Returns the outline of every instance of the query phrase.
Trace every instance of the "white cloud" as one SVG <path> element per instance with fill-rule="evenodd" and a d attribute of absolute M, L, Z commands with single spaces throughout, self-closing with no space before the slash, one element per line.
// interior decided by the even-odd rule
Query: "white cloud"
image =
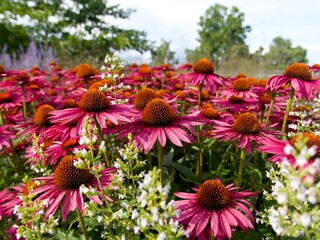
<path fill-rule="evenodd" d="M 291 40 L 294 46 L 300 45 L 308 50 L 308 58 L 310 63 L 320 63 L 320 31 L 318 31 L 318 21 L 316 21 L 316 17 L 320 8 L 320 1 L 306 0 L 302 1 L 296 0 L 268 0 L 264 1 L 248 0 L 235 1 L 235 0 L 212 1 L 208 0 L 164 0 L 160 1 L 156 0 L 122 0 L 120 1 L 112 0 L 110 4 L 119 4 L 123 8 L 133 8 L 137 10 L 130 18 L 130 20 L 117 20 L 116 23 L 122 27 L 146 31 L 148 34 L 148 38 L 160 42 L 161 38 L 171 42 L 171 48 L 181 55 L 186 48 L 194 48 L 198 45 L 196 39 L 198 36 L 198 23 L 201 17 L 210 6 L 219 3 L 229 8 L 236 5 L 245 15 L 245 24 L 250 25 L 252 30 L 247 36 L 247 42 L 251 49 L 257 49 L 261 46 L 267 48 L 274 38 L 278 36 Z"/>

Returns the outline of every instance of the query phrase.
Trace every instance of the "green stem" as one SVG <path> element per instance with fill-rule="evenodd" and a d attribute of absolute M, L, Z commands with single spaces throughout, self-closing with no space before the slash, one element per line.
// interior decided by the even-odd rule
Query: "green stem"
<path fill-rule="evenodd" d="M 235 183 L 236 186 L 241 186 L 242 179 L 243 173 L 243 171 L 245 159 L 246 152 L 245 154 L 245 149 L 241 149 L 239 164 L 239 167 L 237 179 Z"/>
<path fill-rule="evenodd" d="M 147 169 L 148 171 L 152 170 L 152 157 L 150 153 L 148 153 L 147 156 Z"/>
<path fill-rule="evenodd" d="M 222 173 L 226 164 L 228 160 L 226 157 L 233 144 L 229 144 L 229 145 L 224 154 L 222 160 L 219 165 L 216 172 L 218 176 L 220 176 L 221 179 L 222 177 Z"/>
<path fill-rule="evenodd" d="M 108 144 L 106 140 L 105 143 L 105 151 L 103 151 L 104 156 L 106 161 L 106 166 L 109 167 L 111 166 L 111 163 L 110 158 L 108 152 Z M 101 142 L 105 140 L 104 139 L 100 125 L 97 120 L 96 117 L 96 115 L 94 115 L 94 118 L 95 124 L 98 130 L 98 134 Z"/>
<path fill-rule="evenodd" d="M 163 183 L 163 172 L 162 168 L 163 158 L 163 148 L 158 140 L 157 141 L 157 146 L 158 162 L 158 169 L 160 169 L 160 181 L 162 185 Z"/>
<path fill-rule="evenodd" d="M 23 116 L 25 122 L 27 117 L 26 105 L 25 96 L 25 92 L 24 85 L 21 85 L 22 92 L 23 96 L 23 100 L 22 104 L 23 110 Z"/>
<path fill-rule="evenodd" d="M 198 149 L 199 147 L 198 159 L 196 169 L 196 176 L 198 181 L 201 182 L 202 178 L 203 166 L 203 147 L 204 141 L 206 137 L 208 129 L 208 127 L 206 127 L 205 133 L 203 138 L 201 138 L 201 127 L 198 127 L 197 129 L 198 137 L 197 135 L 198 141 Z"/>
<path fill-rule="evenodd" d="M 81 229 L 83 233 L 84 238 L 85 240 L 89 240 L 89 238 L 87 230 L 85 224 L 84 219 L 81 212 L 80 211 L 78 207 L 77 209 L 76 209 L 80 224 Z"/>
<path fill-rule="evenodd" d="M 287 121 L 288 119 L 289 113 L 291 109 L 292 103 L 295 93 L 295 89 L 292 87 L 289 98 L 286 109 L 285 115 L 283 120 L 282 129 L 282 133 L 285 133 Z"/>
<path fill-rule="evenodd" d="M 206 75 L 205 77 L 201 83 L 199 87 L 198 102 L 198 110 L 200 110 L 201 104 L 201 97 L 203 86 L 203 84 L 206 78 Z"/>
<path fill-rule="evenodd" d="M 272 94 L 272 100 L 271 100 L 267 116 L 265 120 L 265 122 L 268 122 L 271 115 L 272 110 L 274 103 L 275 98 L 275 94 Z"/>

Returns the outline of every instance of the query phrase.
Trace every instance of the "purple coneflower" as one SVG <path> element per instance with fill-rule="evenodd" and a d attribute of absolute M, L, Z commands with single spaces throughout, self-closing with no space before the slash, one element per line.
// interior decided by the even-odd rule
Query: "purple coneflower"
<path fill-rule="evenodd" d="M 55 213 L 59 206 L 62 202 L 62 218 L 65 222 L 69 211 L 74 211 L 77 207 L 83 215 L 84 209 L 84 202 L 82 194 L 80 191 L 80 185 L 90 186 L 96 188 L 98 192 L 100 191 L 97 178 L 86 169 L 75 168 L 74 163 L 77 159 L 76 155 L 69 155 L 61 159 L 53 174 L 49 176 L 35 178 L 34 180 L 41 181 L 43 184 L 32 191 L 40 196 L 36 199 L 44 200 L 49 199 L 50 206 L 47 210 L 44 217 L 46 219 Z M 106 168 L 99 172 L 100 177 L 99 180 L 103 189 L 110 185 L 112 178 L 111 173 L 116 170 L 113 168 Z M 88 197 L 93 201 L 99 204 L 102 204 L 100 197 L 102 197 L 111 202 L 113 200 L 101 193 L 98 195 Z"/>
<path fill-rule="evenodd" d="M 185 128 L 195 135 L 195 132 L 193 126 L 202 124 L 197 120 L 196 115 L 198 113 L 189 114 L 181 116 L 176 116 L 176 110 L 168 104 L 164 99 L 156 98 L 149 101 L 143 109 L 141 113 L 140 117 L 129 123 L 119 126 L 119 138 L 126 137 L 129 133 L 133 133 L 133 138 L 140 149 L 144 149 L 147 154 L 158 139 L 162 147 L 164 147 L 168 138 L 175 146 L 183 146 L 181 141 L 189 143 L 193 140 L 192 136 L 183 128 Z"/>
<path fill-rule="evenodd" d="M 132 109 L 132 106 L 125 104 L 111 104 L 110 101 L 105 94 L 101 91 L 95 89 L 91 90 L 88 90 L 82 97 L 79 103 L 79 107 L 65 109 L 61 110 L 57 110 L 50 113 L 52 115 L 50 119 L 52 123 L 68 124 L 78 120 L 77 127 L 78 133 L 80 133 L 81 127 L 86 116 L 91 118 L 95 118 L 101 128 L 106 128 L 106 120 L 110 120 L 117 125 L 121 121 L 129 122 L 130 120 L 126 117 L 134 116 L 135 114 Z"/>
<path fill-rule="evenodd" d="M 217 240 L 224 240 L 226 237 L 230 239 L 232 237 L 232 233 L 238 226 L 245 232 L 249 229 L 253 230 L 254 217 L 249 208 L 253 207 L 248 201 L 242 198 L 254 196 L 257 194 L 256 193 L 245 191 L 238 191 L 240 187 L 234 187 L 233 183 L 226 186 L 217 179 L 206 180 L 199 188 L 194 188 L 196 193 L 175 192 L 175 196 L 182 198 L 183 200 L 174 201 L 174 206 L 176 210 L 180 211 L 177 221 L 181 224 L 184 225 L 189 235 L 190 239 L 206 240 L 212 237 Z"/>
<path fill-rule="evenodd" d="M 261 143 L 263 139 L 270 138 L 274 138 L 274 135 L 280 135 L 279 131 L 268 129 L 274 126 L 270 126 L 267 128 L 265 123 L 260 123 L 258 119 L 255 114 L 248 112 L 239 114 L 233 122 L 224 122 L 216 120 L 215 123 L 216 123 L 215 128 L 212 133 L 211 137 L 220 139 L 220 141 L 238 141 L 238 147 L 242 149 L 246 149 L 247 154 L 251 154 L 251 146 L 252 142 L 257 144 Z"/>
<path fill-rule="evenodd" d="M 300 99 L 300 98 L 304 98 L 309 101 L 314 97 L 314 90 L 320 91 L 320 81 L 312 79 L 311 71 L 307 65 L 303 63 L 295 63 L 290 65 L 285 69 L 284 73 L 280 75 L 276 75 L 272 77 L 268 80 L 266 88 L 271 91 L 276 91 L 282 87 L 285 83 L 291 83 L 292 88 L 295 90 L 295 96 Z"/>

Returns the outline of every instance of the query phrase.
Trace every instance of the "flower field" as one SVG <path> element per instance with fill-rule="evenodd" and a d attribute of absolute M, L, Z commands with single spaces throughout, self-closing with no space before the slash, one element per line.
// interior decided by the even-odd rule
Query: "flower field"
<path fill-rule="evenodd" d="M 267 79 L 260 79 L 240 73 L 235 76 L 222 76 L 215 72 L 214 65 L 206 58 L 199 59 L 195 64 L 150 66 L 146 64 L 125 66 L 117 54 L 106 56 L 103 66 L 98 70 L 85 63 L 66 70 L 53 62 L 44 69 L 7 70 L 0 65 L 0 177 L 0 239 L 153 239 L 157 240 L 174 239 L 222 240 L 227 239 L 319 239 L 320 215 L 319 203 L 320 141 L 319 113 L 320 105 L 320 66 L 295 63 L 286 67 L 281 75 L 274 75 Z"/>

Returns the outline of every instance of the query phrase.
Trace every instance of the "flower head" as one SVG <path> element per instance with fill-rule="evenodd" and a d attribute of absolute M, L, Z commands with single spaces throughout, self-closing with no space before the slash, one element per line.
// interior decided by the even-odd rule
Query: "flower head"
<path fill-rule="evenodd" d="M 254 219 L 253 215 L 249 209 L 252 205 L 248 201 L 243 199 L 246 197 L 255 196 L 256 193 L 245 191 L 237 191 L 240 187 L 234 187 L 234 183 L 226 186 L 218 179 L 212 179 L 204 182 L 199 188 L 195 188 L 196 193 L 189 193 L 179 192 L 175 193 L 175 196 L 185 199 L 183 200 L 174 201 L 174 207 L 180 211 L 180 215 L 176 218 L 180 224 L 184 225 L 189 235 L 190 239 L 208 239 L 212 237 L 219 239 L 231 238 L 233 229 L 239 226 L 243 231 L 247 231 L 247 229 L 254 229 L 253 225 Z"/>

